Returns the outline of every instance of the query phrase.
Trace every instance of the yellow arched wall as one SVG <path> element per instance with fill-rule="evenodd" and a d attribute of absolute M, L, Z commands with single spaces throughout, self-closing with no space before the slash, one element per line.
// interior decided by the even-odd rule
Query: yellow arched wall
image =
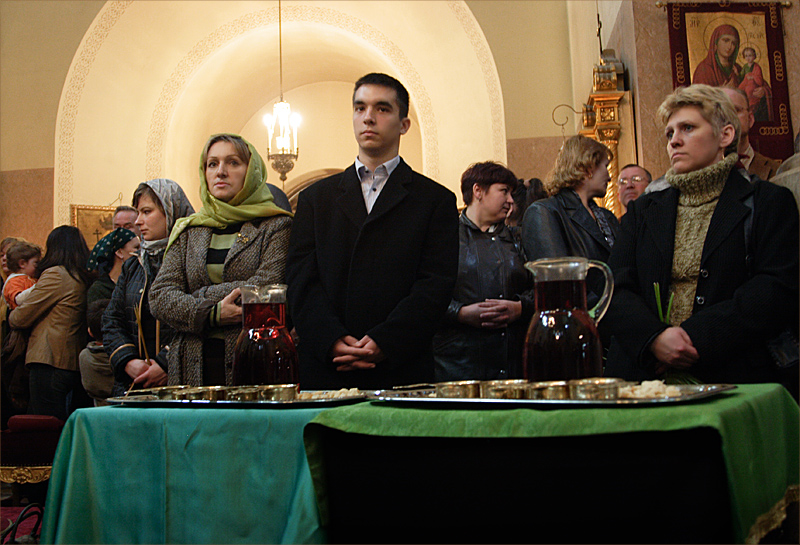
<path fill-rule="evenodd" d="M 222 131 L 245 133 L 263 152 L 255 121 L 279 94 L 278 75 L 277 2 L 130 2 L 108 2 L 98 14 L 76 52 L 63 89 L 57 118 L 54 184 L 55 223 L 68 221 L 69 203 L 105 204 L 114 200 L 122 186 L 125 203 L 139 181 L 158 176 L 178 178 L 195 204 L 198 154 L 207 135 Z M 411 93 L 412 115 L 419 132 L 408 136 L 402 150 L 412 166 L 458 192 L 458 180 L 466 165 L 477 160 L 506 160 L 502 95 L 496 68 L 483 33 L 463 1 L 288 2 L 282 2 L 285 98 L 303 101 L 324 101 L 331 91 L 344 106 L 330 109 L 331 117 L 321 124 L 307 119 L 307 126 L 316 127 L 288 181 L 324 167 L 342 167 L 352 162 L 356 150 L 350 126 L 348 90 L 359 76 L 370 71 L 384 71 L 401 79 Z"/>

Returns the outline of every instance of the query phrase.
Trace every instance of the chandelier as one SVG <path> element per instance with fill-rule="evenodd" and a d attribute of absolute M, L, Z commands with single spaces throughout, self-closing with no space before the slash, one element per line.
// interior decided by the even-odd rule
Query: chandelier
<path fill-rule="evenodd" d="M 286 174 L 293 169 L 294 163 L 298 157 L 297 132 L 301 119 L 298 113 L 291 113 L 291 108 L 288 102 L 284 101 L 283 94 L 282 49 L 282 33 L 281 4 L 280 0 L 278 0 L 279 36 L 280 96 L 280 101 L 273 105 L 273 114 L 264 114 L 263 121 L 268 130 L 267 152 L 272 168 L 280 174 L 280 178 L 283 183 L 287 178 Z"/>

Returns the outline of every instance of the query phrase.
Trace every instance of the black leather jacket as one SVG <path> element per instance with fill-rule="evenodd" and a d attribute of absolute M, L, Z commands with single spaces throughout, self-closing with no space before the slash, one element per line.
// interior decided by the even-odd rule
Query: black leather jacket
<path fill-rule="evenodd" d="M 594 219 L 585 208 L 576 192 L 571 189 L 564 189 L 554 196 L 534 202 L 525 212 L 522 222 L 522 236 L 523 246 L 528 259 L 532 261 L 543 258 L 573 256 L 583 257 L 608 263 L 614 238 L 609 242 Z M 603 278 L 599 271 L 591 270 L 587 279 L 587 294 L 590 307 L 594 305 L 603 289 Z M 594 213 L 608 224 L 615 238 L 619 230 L 619 222 L 612 212 L 602 207 L 593 207 Z"/>
<path fill-rule="evenodd" d="M 534 306 L 531 275 L 524 267 L 526 260 L 521 244 L 504 224 L 500 224 L 494 232 L 483 232 L 462 212 L 459 221 L 459 269 L 453 296 L 447 312 L 444 326 L 433 338 L 436 380 L 498 379 L 522 377 L 522 346 Z M 483 301 L 490 298 L 518 300 L 522 302 L 522 316 L 505 329 L 480 329 L 458 322 L 457 315 L 462 306 Z"/>
<path fill-rule="evenodd" d="M 122 395 L 133 380 L 125 373 L 125 367 L 131 359 L 144 359 L 145 354 L 139 339 L 138 328 L 134 306 L 141 306 L 142 329 L 148 356 L 156 361 L 166 372 L 167 368 L 167 348 L 175 332 L 163 322 L 158 323 L 149 310 L 148 292 L 161 264 L 163 252 L 155 256 L 132 257 L 125 262 L 112 295 L 111 300 L 103 315 L 102 326 L 103 346 L 110 357 L 110 363 L 115 376 L 113 395 Z M 157 335 L 159 339 L 159 346 L 155 345 Z"/>

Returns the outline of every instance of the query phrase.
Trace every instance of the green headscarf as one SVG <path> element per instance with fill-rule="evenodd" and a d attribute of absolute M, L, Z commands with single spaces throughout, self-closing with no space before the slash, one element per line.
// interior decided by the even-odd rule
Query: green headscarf
<path fill-rule="evenodd" d="M 125 228 L 118 227 L 103 237 L 93 248 L 87 262 L 87 269 L 91 271 L 98 270 L 104 273 L 111 269 L 114 262 L 115 252 L 120 249 L 125 247 L 128 242 L 137 236 L 134 232 Z"/>
<path fill-rule="evenodd" d="M 209 194 L 205 172 L 205 153 L 201 157 L 199 169 L 200 173 L 200 195 L 203 206 L 200 211 L 177 221 L 171 232 L 167 246 L 167 250 L 185 229 L 192 226 L 204 226 L 214 228 L 224 228 L 230 225 L 281 214 L 293 217 L 292 213 L 282 209 L 274 203 L 273 195 L 266 184 L 267 176 L 267 166 L 252 144 L 234 133 L 214 134 L 208 141 L 223 135 L 239 138 L 247 145 L 251 155 L 242 190 L 226 203 Z"/>

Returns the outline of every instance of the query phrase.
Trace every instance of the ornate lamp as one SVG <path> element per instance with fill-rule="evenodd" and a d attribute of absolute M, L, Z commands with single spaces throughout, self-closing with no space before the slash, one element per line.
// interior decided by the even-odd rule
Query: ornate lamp
<path fill-rule="evenodd" d="M 267 154 L 273 169 L 279 173 L 282 182 L 287 179 L 286 174 L 291 171 L 298 156 L 298 129 L 301 119 L 298 113 L 291 113 L 291 108 L 288 102 L 284 101 L 283 95 L 282 60 L 282 33 L 281 4 L 279 0 L 278 4 L 279 32 L 280 93 L 280 101 L 273 105 L 273 114 L 266 114 L 262 119 L 268 130 Z"/>

